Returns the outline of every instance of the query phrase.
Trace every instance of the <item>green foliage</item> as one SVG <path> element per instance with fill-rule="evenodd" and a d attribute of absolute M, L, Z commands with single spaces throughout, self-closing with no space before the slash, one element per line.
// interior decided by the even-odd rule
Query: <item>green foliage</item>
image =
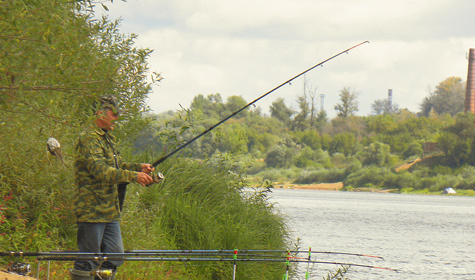
<path fill-rule="evenodd" d="M 382 188 L 386 187 L 385 182 L 393 176 L 395 176 L 388 168 L 372 166 L 364 168 L 356 172 L 349 175 L 344 181 L 344 186 L 351 186 L 354 188 L 366 187 L 377 188 Z"/>
<path fill-rule="evenodd" d="M 443 114 L 447 113 L 454 117 L 458 112 L 463 112 L 464 108 L 465 88 L 465 83 L 463 83 L 461 78 L 457 77 L 450 77 L 445 80 L 441 82 L 436 86 L 436 90 L 434 92 L 430 92 L 429 96 L 424 99 L 421 105 L 421 112 L 425 117 L 429 116 L 433 112 L 437 114 Z"/>
<path fill-rule="evenodd" d="M 422 144 L 427 141 L 438 138 L 443 127 L 447 125 L 447 121 L 439 118 L 435 118 L 417 117 L 412 114 L 406 114 L 402 113 L 398 115 L 387 115 L 373 116 L 365 118 L 365 125 L 369 136 L 363 141 L 372 143 L 376 141 L 389 145 L 392 153 L 397 153 L 406 158 L 416 155 L 422 155 Z"/>
<path fill-rule="evenodd" d="M 281 216 L 275 214 L 272 204 L 267 201 L 266 193 L 259 191 L 243 193 L 243 180 L 236 174 L 228 172 L 233 168 L 234 162 L 222 157 L 203 162 L 179 159 L 168 161 L 159 167 L 166 177 L 163 184 L 140 190 L 135 198 L 137 206 L 128 206 L 128 212 L 124 231 L 130 247 L 151 248 L 163 247 L 171 249 L 287 249 L 287 229 Z M 238 278 L 263 279 L 277 279 L 284 273 L 285 266 L 281 263 L 251 263 L 239 264 Z M 232 272 L 232 263 L 203 263 L 186 268 L 195 275 L 200 275 L 201 279 L 230 279 Z M 151 239 L 138 240 L 133 236 L 145 236 L 151 236 Z"/>
<path fill-rule="evenodd" d="M 304 128 L 313 126 L 309 123 L 296 130 L 291 129 L 295 123 L 292 119 L 280 120 L 263 116 L 258 109 L 244 116 L 231 119 L 209 135 L 189 146 L 192 148 L 187 153 L 197 159 L 202 159 L 221 152 L 236 154 L 247 154 L 248 158 L 256 157 L 255 163 L 248 174 L 272 181 L 302 183 L 318 183 L 345 181 L 351 182 L 347 189 L 364 187 L 418 190 L 428 185 L 420 178 L 432 178 L 437 175 L 417 170 L 395 174 L 391 169 L 402 164 L 401 159 L 407 160 L 422 156 L 424 143 L 439 141 L 439 148 L 446 153 L 439 162 L 453 166 L 460 166 L 471 163 L 472 154 L 471 140 L 473 136 L 471 130 L 474 122 L 470 117 L 459 115 L 456 119 L 447 115 L 441 116 L 419 117 L 405 109 L 396 113 L 364 117 L 349 116 L 345 118 L 337 117 L 318 130 Z M 206 112 L 207 117 L 198 110 L 188 110 L 178 118 L 169 114 L 165 115 L 175 120 L 165 122 L 165 128 L 172 122 L 177 130 L 184 126 L 193 127 L 178 135 L 177 140 L 189 139 L 197 133 L 214 124 L 218 119 L 209 119 L 218 116 L 226 106 L 218 94 L 209 96 L 207 100 L 214 100 Z M 465 188 L 471 188 L 470 180 L 454 181 L 449 178 L 444 178 Z M 172 138 L 156 141 L 163 147 L 171 147 Z M 153 132 L 164 126 L 160 116 Z M 367 169 L 377 172 L 377 176 L 371 179 L 371 174 L 366 174 Z M 204 97 L 198 95 L 197 99 L 204 103 Z M 368 166 L 385 167 L 380 170 Z M 195 101 L 193 108 L 200 108 Z M 279 106 L 285 105 L 282 99 Z"/>
<path fill-rule="evenodd" d="M 475 136 L 475 115 L 471 113 L 461 113 L 456 116 L 456 123 L 446 128 L 445 133 L 440 136 L 438 140 L 440 150 L 444 152 L 447 164 L 453 167 L 458 167 L 466 164 L 475 165 L 475 144 L 473 140 Z"/>
<path fill-rule="evenodd" d="M 365 147 L 356 154 L 356 157 L 365 165 L 374 165 L 382 167 L 389 162 L 390 156 L 390 146 L 379 142 L 372 142 L 369 146 Z"/>
<path fill-rule="evenodd" d="M 284 123 L 289 121 L 291 116 L 295 113 L 295 112 L 286 106 L 283 98 L 279 98 L 275 101 L 274 101 L 270 107 L 271 115 L 273 117 Z"/>
<path fill-rule="evenodd" d="M 345 169 L 337 168 L 332 168 L 328 169 L 323 169 L 311 170 L 313 171 L 307 170 L 306 172 L 302 172 L 301 174 L 293 183 L 299 184 L 332 183 L 340 182 L 344 180 L 348 174 Z"/>
<path fill-rule="evenodd" d="M 307 130 L 299 132 L 295 132 L 296 137 L 300 140 L 298 141 L 302 143 L 306 146 L 314 150 L 317 150 L 322 148 L 322 142 L 319 135 L 317 131 L 313 130 Z"/>
<path fill-rule="evenodd" d="M 346 87 L 341 90 L 340 95 L 340 103 L 339 103 L 333 107 L 337 112 L 338 117 L 346 118 L 350 116 L 354 116 L 355 114 L 358 110 L 358 101 L 357 99 L 358 93 L 357 93 L 349 88 Z"/>
<path fill-rule="evenodd" d="M 409 158 L 413 156 L 422 156 L 423 152 L 423 150 L 422 145 L 418 142 L 412 142 L 411 144 L 410 142 L 403 152 L 403 158 Z"/>
<path fill-rule="evenodd" d="M 313 150 L 309 147 L 308 146 L 303 149 L 302 150 L 299 155 L 294 158 L 294 163 L 296 167 L 303 168 L 309 167 L 318 164 L 316 160 L 317 160 L 317 155 L 318 155 L 317 151 Z"/>
<path fill-rule="evenodd" d="M 235 154 L 240 154 L 248 152 L 248 144 L 247 129 L 242 125 L 238 123 L 234 123 L 231 125 L 227 126 L 222 129 L 217 130 L 216 136 L 216 140 L 217 148 L 220 152 L 231 152 Z"/>
<path fill-rule="evenodd" d="M 76 136 L 92 118 L 91 104 L 99 95 L 112 94 L 119 96 L 121 101 L 120 107 L 128 112 L 121 117 L 123 121 L 117 127 L 121 138 L 132 136 L 146 120 L 140 115 L 146 110 L 145 99 L 150 87 L 146 60 L 151 51 L 132 47 L 136 36 L 124 37 L 117 31 L 118 22 L 111 22 L 106 19 L 93 21 L 86 2 L 58 0 L 54 1 L 20 1 L 0 1 L 0 23 L 2 47 L 0 51 L 0 140 L 2 144 L 0 151 L 0 213 L 0 235 L 0 250 L 54 250 L 60 248 L 75 249 L 74 222 L 70 204 L 74 184 L 71 160 L 74 153 L 73 149 Z M 54 136 L 61 144 L 63 162 L 46 151 L 46 139 Z"/>
<path fill-rule="evenodd" d="M 397 105 L 396 104 L 392 104 L 386 99 L 382 99 L 380 100 L 376 100 L 372 103 L 371 108 L 372 110 L 372 114 L 377 115 L 383 115 L 396 113 L 396 115 L 400 111 Z"/>
<path fill-rule="evenodd" d="M 355 137 L 354 134 L 350 133 L 341 133 L 343 134 L 338 134 L 334 136 L 330 144 L 329 151 L 332 153 L 342 153 L 346 155 L 346 156 L 351 155 L 355 153 L 357 148 L 357 142 Z"/>
<path fill-rule="evenodd" d="M 285 167 L 292 161 L 291 153 L 290 149 L 283 145 L 277 145 L 270 149 L 270 150 L 267 154 L 265 160 L 266 163 L 268 167 L 274 168 L 278 168 Z"/>

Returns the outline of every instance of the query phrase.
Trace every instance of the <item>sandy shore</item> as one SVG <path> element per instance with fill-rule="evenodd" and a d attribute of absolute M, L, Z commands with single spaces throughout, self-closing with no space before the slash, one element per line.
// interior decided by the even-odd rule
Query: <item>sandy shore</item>
<path fill-rule="evenodd" d="M 285 183 L 281 183 L 273 184 L 274 188 L 293 189 L 300 189 L 319 190 L 338 191 L 342 189 L 343 185 L 342 181 L 337 183 L 333 183 L 311 184 L 299 184 Z M 353 190 L 353 191 L 358 192 L 372 192 L 385 193 L 389 193 L 395 190 L 390 189 L 384 189 L 364 188 L 358 188 Z"/>
<path fill-rule="evenodd" d="M 23 276 L 15 274 L 8 273 L 3 271 L 0 271 L 0 280 L 35 280 L 36 278 L 29 277 L 27 276 Z"/>
<path fill-rule="evenodd" d="M 342 189 L 343 187 L 343 183 L 341 182 L 337 182 L 339 183 L 333 183 L 313 184 L 297 184 L 287 183 L 277 184 L 273 184 L 274 188 L 295 189 L 302 189 L 323 190 L 333 190 L 333 191 Z"/>

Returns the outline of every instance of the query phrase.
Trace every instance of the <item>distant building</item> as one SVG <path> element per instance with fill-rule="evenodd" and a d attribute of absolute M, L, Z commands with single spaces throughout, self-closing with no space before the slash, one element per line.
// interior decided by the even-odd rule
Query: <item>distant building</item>
<path fill-rule="evenodd" d="M 438 148 L 438 146 L 436 142 L 425 142 L 423 147 L 423 151 L 424 155 L 427 155 L 432 154 L 439 151 Z"/>

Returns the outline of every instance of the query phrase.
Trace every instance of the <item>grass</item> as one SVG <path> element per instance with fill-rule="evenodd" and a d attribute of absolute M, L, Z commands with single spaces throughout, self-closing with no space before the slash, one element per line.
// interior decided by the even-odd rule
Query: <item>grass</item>
<path fill-rule="evenodd" d="M 229 161 L 218 159 L 201 162 L 191 160 L 172 160 L 160 167 L 165 176 L 165 182 L 146 189 L 138 188 L 132 194 L 123 223 L 123 231 L 126 249 L 236 249 L 288 249 L 287 228 L 283 217 L 276 214 L 265 193 L 260 191 L 251 194 L 243 193 L 244 182 L 239 175 L 230 172 Z M 149 270 L 156 270 L 156 277 L 146 279 L 163 279 L 163 273 L 169 271 L 186 275 L 191 279 L 195 276 L 202 279 L 230 279 L 232 274 L 232 263 L 197 263 L 182 265 L 177 272 L 177 264 L 148 264 Z M 236 277 L 243 279 L 277 279 L 284 273 L 284 265 L 279 263 L 271 264 L 250 262 L 240 264 Z M 138 277 L 144 273 L 135 272 L 137 268 L 135 264 L 128 263 L 120 270 L 129 277 Z M 137 240 L 137 236 L 145 237 Z"/>

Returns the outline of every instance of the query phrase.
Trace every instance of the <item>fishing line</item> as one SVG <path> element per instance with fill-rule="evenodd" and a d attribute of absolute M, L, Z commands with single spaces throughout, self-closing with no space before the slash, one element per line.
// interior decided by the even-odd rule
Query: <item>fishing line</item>
<path fill-rule="evenodd" d="M 286 81 L 275 87 L 269 91 L 254 100 L 243 107 L 204 131 L 179 147 L 152 163 L 152 166 L 155 167 L 164 161 L 168 158 L 184 148 L 199 138 L 208 133 L 215 128 L 242 111 L 255 103 L 273 92 L 287 84 L 291 84 L 292 81 L 301 76 L 314 69 L 319 66 L 323 66 L 323 64 L 345 53 L 347 53 L 351 50 L 366 43 L 369 43 L 369 41 L 364 41 L 347 49 L 336 54 L 329 58 L 324 60 L 300 73 Z"/>

